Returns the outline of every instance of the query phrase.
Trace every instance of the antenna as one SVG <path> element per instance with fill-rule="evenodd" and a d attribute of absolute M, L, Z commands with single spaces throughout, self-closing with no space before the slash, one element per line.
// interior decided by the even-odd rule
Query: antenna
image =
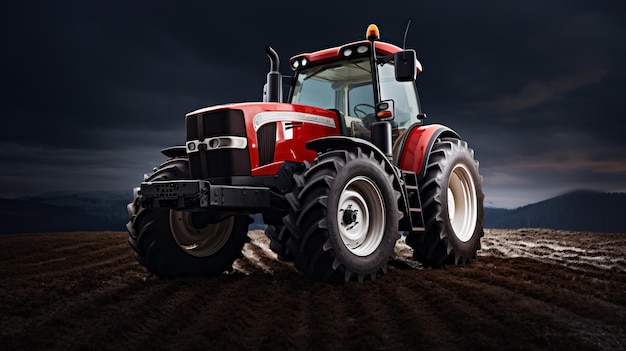
<path fill-rule="evenodd" d="M 403 48 L 402 46 L 403 52 L 403 60 L 407 60 L 405 58 L 405 55 L 406 41 L 407 36 L 410 24 L 411 24 L 411 19 L 409 19 L 406 27 L 404 36 L 403 41 Z"/>

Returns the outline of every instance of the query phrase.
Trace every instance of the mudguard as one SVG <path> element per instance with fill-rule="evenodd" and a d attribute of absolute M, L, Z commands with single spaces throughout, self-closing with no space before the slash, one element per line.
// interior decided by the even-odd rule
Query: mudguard
<path fill-rule="evenodd" d="M 387 172 L 393 176 L 392 187 L 400 192 L 400 197 L 398 200 L 398 208 L 402 213 L 400 218 L 408 218 L 409 210 L 407 195 L 405 189 L 403 189 L 402 175 L 400 171 L 380 149 L 370 142 L 360 138 L 341 136 L 329 136 L 311 140 L 304 145 L 307 149 L 315 151 L 319 153 L 334 150 L 344 150 L 351 148 L 358 147 L 365 151 L 370 151 L 374 153 L 376 159 L 384 162 L 384 167 Z"/>
<path fill-rule="evenodd" d="M 187 155 L 186 148 L 185 146 L 171 146 L 173 147 L 169 147 L 162 150 L 161 151 L 162 154 L 169 158 L 184 157 L 188 156 Z"/>
<path fill-rule="evenodd" d="M 438 138 L 444 137 L 448 137 L 460 139 L 460 135 L 448 127 L 438 124 L 424 125 L 414 124 L 404 133 L 398 141 L 398 147 L 394 149 L 393 159 L 396 166 L 403 170 L 411 171 L 418 175 L 418 180 L 423 176 L 422 171 L 426 168 L 431 150 L 434 143 Z"/>
<path fill-rule="evenodd" d="M 377 155 L 377 159 L 385 160 L 386 168 L 390 169 L 398 181 L 399 177 L 398 172 L 390 160 L 382 153 L 380 149 L 370 142 L 360 138 L 341 136 L 329 136 L 311 140 L 305 144 L 305 148 L 318 152 L 322 152 L 332 150 L 337 150 L 346 149 L 346 146 L 359 147 L 365 150 L 372 151 Z"/>

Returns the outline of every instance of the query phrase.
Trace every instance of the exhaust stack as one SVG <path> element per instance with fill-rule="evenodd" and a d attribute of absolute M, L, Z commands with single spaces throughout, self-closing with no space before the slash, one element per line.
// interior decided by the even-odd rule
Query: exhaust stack
<path fill-rule="evenodd" d="M 264 102 L 282 102 L 282 76 L 279 70 L 280 63 L 278 55 L 274 49 L 267 45 L 266 49 L 266 53 L 270 61 L 270 71 L 267 75 L 267 82 L 264 89 Z"/>

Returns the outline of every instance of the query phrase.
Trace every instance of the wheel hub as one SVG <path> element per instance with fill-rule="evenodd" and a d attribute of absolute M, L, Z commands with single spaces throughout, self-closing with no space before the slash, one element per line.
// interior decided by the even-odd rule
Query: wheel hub
<path fill-rule="evenodd" d="M 475 185 L 469 169 L 464 164 L 458 164 L 453 169 L 451 173 L 447 191 L 448 213 L 450 223 L 457 238 L 463 242 L 470 240 L 476 227 L 477 217 L 477 201 Z"/>
<path fill-rule="evenodd" d="M 217 223 L 211 223 L 211 216 L 191 212 L 170 210 L 170 228 L 173 238 L 181 249 L 192 256 L 203 257 L 211 256 L 220 250 L 228 240 L 232 231 L 234 223 L 234 217 L 229 217 Z"/>
<path fill-rule="evenodd" d="M 203 212 L 192 212 L 190 215 L 190 223 L 193 227 L 194 228 L 200 230 L 210 224 L 210 217 L 207 213 Z"/>
<path fill-rule="evenodd" d="M 343 222 L 348 225 L 357 222 L 358 216 L 358 210 L 353 210 L 351 209 L 351 205 L 347 205 L 349 206 L 344 210 L 342 210 L 343 212 Z"/>
<path fill-rule="evenodd" d="M 340 237 L 346 247 L 354 254 L 358 256 L 366 256 L 374 252 L 380 244 L 384 235 L 385 219 L 385 209 L 383 197 L 379 189 L 372 180 L 366 177 L 360 176 L 352 179 L 344 188 L 341 193 L 339 200 L 337 218 Z"/>

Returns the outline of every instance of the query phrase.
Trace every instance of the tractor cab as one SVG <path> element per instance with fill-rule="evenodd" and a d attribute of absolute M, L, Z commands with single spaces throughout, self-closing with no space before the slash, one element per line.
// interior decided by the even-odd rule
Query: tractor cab
<path fill-rule="evenodd" d="M 424 116 L 421 111 L 415 81 L 416 74 L 421 70 L 421 66 L 415 57 L 415 52 L 411 50 L 404 51 L 394 45 L 378 41 L 378 29 L 374 28 L 376 34 L 372 34 L 371 25 L 367 32 L 370 39 L 315 52 L 298 55 L 291 58 L 290 64 L 295 73 L 288 99 L 288 103 L 312 106 L 336 111 L 340 121 L 342 134 L 371 140 L 371 125 L 378 121 L 388 121 L 391 125 L 394 136 L 414 124 L 419 124 Z M 401 62 L 399 70 L 396 64 L 397 60 Z"/>

